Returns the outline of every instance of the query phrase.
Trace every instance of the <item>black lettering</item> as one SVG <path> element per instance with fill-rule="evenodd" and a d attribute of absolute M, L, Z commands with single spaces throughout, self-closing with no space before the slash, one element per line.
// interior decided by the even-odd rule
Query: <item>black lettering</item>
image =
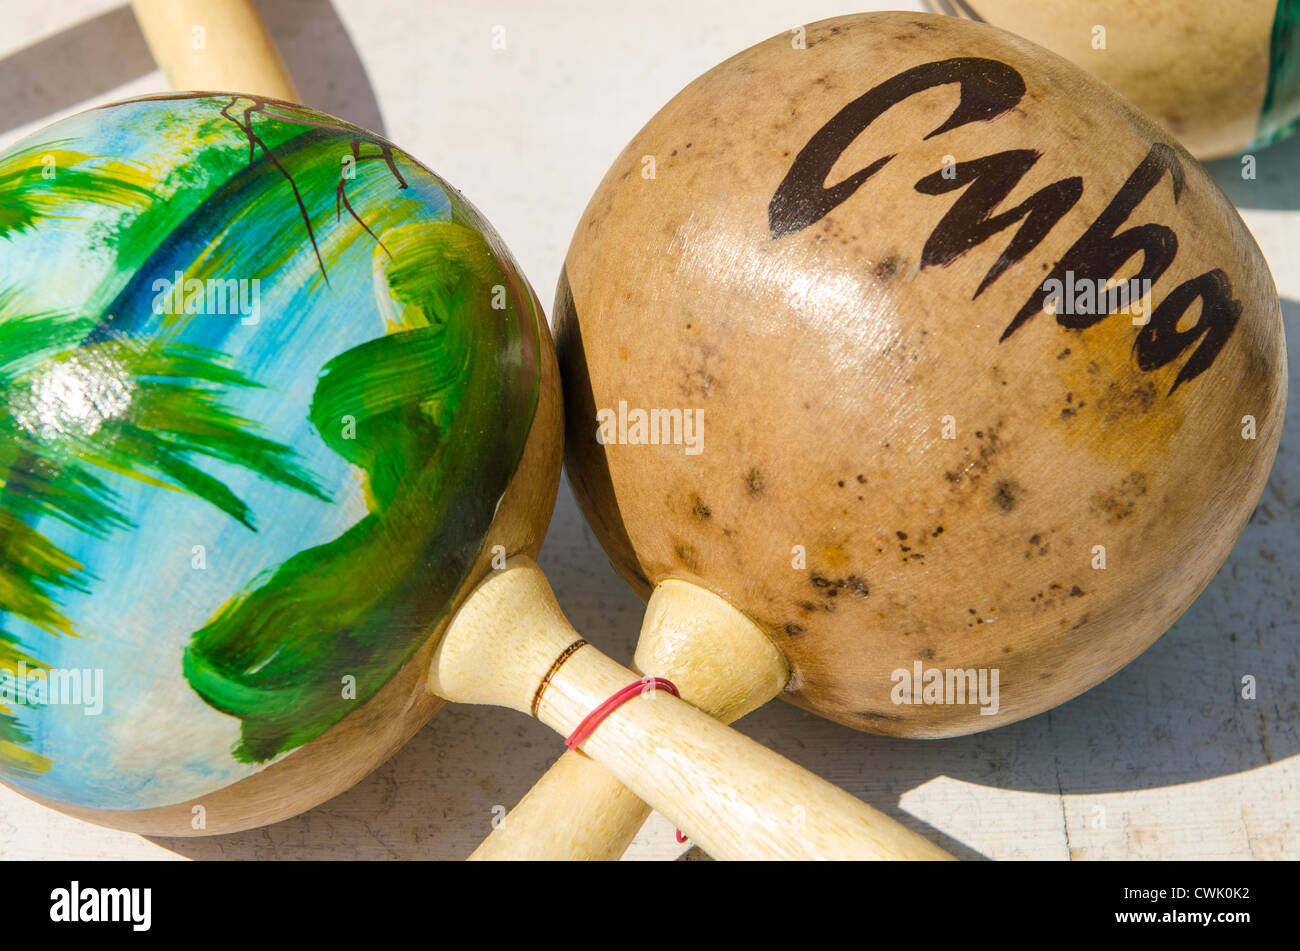
<path fill-rule="evenodd" d="M 1155 310 L 1149 321 L 1138 334 L 1134 348 L 1138 366 L 1145 371 L 1156 369 L 1169 363 L 1203 337 L 1203 341 L 1181 368 L 1169 391 L 1170 395 L 1183 383 L 1192 379 L 1210 367 L 1234 329 L 1242 311 L 1242 304 L 1233 298 L 1230 281 L 1223 270 L 1215 269 L 1185 282 L 1174 288 Z M 1183 316 L 1197 298 L 1201 300 L 1201 312 L 1195 324 L 1184 332 L 1176 329 Z"/>
<path fill-rule="evenodd" d="M 937 195 L 969 186 L 931 233 L 923 249 L 921 267 L 936 265 L 946 266 L 993 235 L 1023 219 L 1023 223 L 986 275 L 972 297 L 976 298 L 1009 267 L 1019 261 L 1039 244 L 1051 229 L 1078 200 L 1084 186 L 1079 176 L 1063 179 L 1045 187 L 1014 208 L 995 216 L 990 215 L 1041 156 L 1038 151 L 1023 149 L 1007 151 L 957 164 L 948 178 L 942 169 L 916 182 L 915 189 L 924 194 Z"/>
<path fill-rule="evenodd" d="M 915 66 L 884 81 L 844 107 L 812 137 L 799 154 L 769 204 L 769 226 L 773 239 L 798 232 L 818 221 L 843 202 L 895 156 L 886 155 L 827 189 L 825 181 L 840 156 L 874 120 L 893 106 L 919 92 L 950 83 L 960 84 L 960 101 L 949 117 L 925 137 L 926 140 L 971 122 L 991 120 L 1013 108 L 1023 96 L 1026 88 L 1021 74 L 1006 64 L 982 58 L 957 58 Z"/>
<path fill-rule="evenodd" d="M 1075 283 L 1092 281 L 1104 286 L 1133 255 L 1142 251 L 1142 266 L 1133 279 L 1155 281 L 1168 267 L 1176 255 L 1179 240 L 1171 228 L 1155 224 L 1140 225 L 1116 234 L 1116 230 L 1167 172 L 1170 177 L 1176 203 L 1185 184 L 1183 168 L 1172 148 L 1157 142 L 1099 216 L 1056 264 L 1048 277 L 1032 294 L 1004 331 L 1000 339 L 1005 340 L 1031 317 L 1042 310 L 1051 294 L 1045 287 L 1054 279 L 1064 284 L 1067 271 L 1073 271 Z M 1063 327 L 1085 328 L 1101 321 L 1111 313 L 1098 307 L 1093 314 L 1058 313 L 1057 320 Z"/>

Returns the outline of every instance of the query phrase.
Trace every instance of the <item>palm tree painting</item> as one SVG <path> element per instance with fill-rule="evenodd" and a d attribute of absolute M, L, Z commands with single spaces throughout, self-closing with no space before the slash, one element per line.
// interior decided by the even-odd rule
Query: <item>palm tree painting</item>
<path fill-rule="evenodd" d="M 430 634 L 465 580 L 523 449 L 538 399 L 539 309 L 498 240 L 459 195 L 386 141 L 321 114 L 269 101 L 207 95 L 158 97 L 104 107 L 58 123 L 0 158 L 0 777 L 48 798 L 97 808 L 134 809 L 180 802 L 233 782 L 324 732 L 376 692 Z M 102 671 L 101 709 L 23 694 L 41 671 Z"/>

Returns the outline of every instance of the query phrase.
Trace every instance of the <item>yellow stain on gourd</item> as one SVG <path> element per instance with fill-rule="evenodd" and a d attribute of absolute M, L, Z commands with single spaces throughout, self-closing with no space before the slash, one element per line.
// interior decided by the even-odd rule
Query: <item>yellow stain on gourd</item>
<path fill-rule="evenodd" d="M 849 560 L 841 545 L 837 544 L 832 544 L 824 547 L 821 551 L 821 559 L 828 569 L 833 570 L 838 570 L 844 567 L 848 564 Z"/>
<path fill-rule="evenodd" d="M 1183 387 L 1171 396 L 1169 391 L 1187 354 L 1152 372 L 1139 369 L 1132 346 L 1142 328 L 1133 324 L 1133 315 L 1112 314 L 1090 328 L 1064 334 L 1061 346 L 1071 352 L 1057 361 L 1059 400 L 1049 402 L 1045 425 L 1067 442 L 1105 461 L 1137 469 L 1163 458 L 1173 437 L 1183 426 Z M 1206 383 L 1202 378 L 1183 384 L 1184 388 Z"/>

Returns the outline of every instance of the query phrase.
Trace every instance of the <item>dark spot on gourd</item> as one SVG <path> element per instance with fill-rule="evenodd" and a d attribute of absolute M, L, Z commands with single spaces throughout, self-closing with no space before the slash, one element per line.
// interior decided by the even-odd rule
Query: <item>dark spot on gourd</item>
<path fill-rule="evenodd" d="M 869 710 L 856 713 L 858 718 L 868 721 L 876 721 L 899 722 L 903 720 L 903 717 L 899 715 L 889 714 Z"/>
<path fill-rule="evenodd" d="M 690 498 L 692 513 L 695 517 L 701 520 L 709 520 L 712 516 L 711 509 L 703 502 L 697 493 L 691 493 Z"/>
<path fill-rule="evenodd" d="M 901 531 L 896 531 L 896 534 L 899 539 L 904 541 L 907 540 L 908 536 L 905 532 Z"/>
<path fill-rule="evenodd" d="M 801 625 L 789 622 L 783 625 L 783 632 L 790 636 L 798 636 L 804 633 L 806 631 Z"/>
<path fill-rule="evenodd" d="M 1071 588 L 1068 594 L 1072 597 L 1078 597 L 1082 596 L 1086 593 L 1076 585 Z"/>
<path fill-rule="evenodd" d="M 1146 494 L 1147 482 L 1144 473 L 1133 471 L 1110 490 L 1096 493 L 1092 496 L 1091 503 L 1093 508 L 1105 516 L 1111 524 L 1117 523 L 1127 518 L 1136 511 L 1137 500 Z"/>
<path fill-rule="evenodd" d="M 1111 381 L 1103 392 L 1096 400 L 1098 411 L 1107 422 L 1114 422 L 1128 416 L 1140 415 L 1149 412 L 1157 400 L 1159 395 L 1154 382 L 1146 381 L 1130 388 L 1117 381 Z"/>
<path fill-rule="evenodd" d="M 1016 481 L 1003 479 L 999 481 L 994 488 L 993 497 L 994 504 L 1003 512 L 1011 512 L 1015 507 L 1023 490 Z"/>
<path fill-rule="evenodd" d="M 932 647 L 926 647 L 919 651 L 919 657 L 924 660 L 933 660 L 936 656 L 936 650 Z"/>
<path fill-rule="evenodd" d="M 688 544 L 679 541 L 675 543 L 674 552 L 681 564 L 693 571 L 698 571 L 698 552 L 694 547 Z"/>
<path fill-rule="evenodd" d="M 747 489 L 750 494 L 755 495 L 761 494 L 764 490 L 765 486 L 765 478 L 757 468 L 750 468 L 744 477 L 745 484 Z"/>
<path fill-rule="evenodd" d="M 898 263 L 895 257 L 890 256 L 878 263 L 874 270 L 875 277 L 882 281 L 890 279 L 898 270 Z"/>

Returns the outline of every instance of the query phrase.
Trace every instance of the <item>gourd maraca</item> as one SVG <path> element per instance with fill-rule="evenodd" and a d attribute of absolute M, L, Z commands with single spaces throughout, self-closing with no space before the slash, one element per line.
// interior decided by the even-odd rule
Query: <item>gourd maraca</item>
<path fill-rule="evenodd" d="M 483 572 L 493 549 L 537 553 L 556 484 L 559 397 L 542 310 L 498 237 L 462 196 L 390 143 L 342 121 L 274 98 L 295 95 L 254 15 L 244 4 L 145 4 L 137 12 L 168 73 L 205 88 L 253 88 L 268 95 L 178 94 L 109 105 L 54 124 L 0 157 L 3 400 L 4 666 L 9 676 L 2 763 L 5 780 L 30 795 L 96 821 L 150 833 L 220 832 L 284 818 L 342 791 L 389 756 L 441 703 L 424 688 L 429 633 Z M 191 23 L 206 30 L 205 50 L 189 55 Z"/>
<path fill-rule="evenodd" d="M 0 385 L 3 389 L 3 665 L 7 679 L 0 764 L 6 783 L 63 811 L 122 829 L 171 834 L 227 832 L 291 816 L 350 786 L 390 754 L 438 705 L 426 682 L 432 662 L 442 680 L 479 675 L 540 700 L 547 721 L 570 731 L 564 701 L 591 706 L 636 676 L 591 649 L 581 651 L 530 557 L 539 549 L 558 483 L 562 439 L 556 364 L 542 310 L 494 231 L 460 195 L 390 142 L 338 119 L 261 94 L 198 92 L 146 98 L 98 108 L 53 125 L 0 156 L 6 244 L 0 259 Z M 138 3 L 147 38 L 172 81 L 202 87 L 209 70 L 235 61 L 291 95 L 247 3 Z M 631 704 L 601 729 L 644 760 L 646 723 L 680 726 L 679 749 L 751 754 L 776 771 L 785 762 L 673 698 Z M 846 826 L 843 839 L 938 851 L 829 785 L 823 817 Z M 713 774 L 702 770 L 696 808 L 746 842 L 746 813 L 709 807 Z M 531 633 L 539 617 L 578 660 L 538 687 L 561 650 Z M 494 566 L 513 598 L 504 608 L 474 586 Z M 485 600 L 511 617 L 499 629 L 476 631 L 471 620 Z M 467 672 L 440 637 L 454 628 L 453 649 L 484 661 Z M 205 52 L 192 56 L 191 24 L 205 27 Z M 649 785 L 641 791 L 671 813 L 674 803 Z"/>
<path fill-rule="evenodd" d="M 1139 4 L 1122 0 L 931 0 L 928 4 L 938 12 L 967 17 L 1011 31 L 1060 54 L 1107 82 L 1167 128 L 1199 159 L 1218 158 L 1268 144 L 1292 133 L 1300 122 L 1300 3 L 1295 0 L 1239 0 L 1233 4 L 1155 0 Z"/>
<path fill-rule="evenodd" d="M 1216 185 L 1172 138 L 1108 88 L 1058 56 L 990 27 L 926 14 L 886 13 L 826 20 L 744 51 L 693 82 L 647 123 L 614 163 L 579 221 L 556 299 L 557 339 L 566 398 L 568 472 L 580 505 L 617 569 L 650 602 L 635 663 L 643 672 L 677 680 L 685 698 L 732 718 L 774 694 L 858 730 L 906 737 L 948 737 L 1009 723 L 1058 705 L 1113 674 L 1167 629 L 1215 574 L 1252 512 L 1275 456 L 1285 408 L 1285 351 L 1278 296 L 1255 243 Z M 481 846 L 475 857 L 616 856 L 647 812 L 595 765 L 566 754 Z"/>

